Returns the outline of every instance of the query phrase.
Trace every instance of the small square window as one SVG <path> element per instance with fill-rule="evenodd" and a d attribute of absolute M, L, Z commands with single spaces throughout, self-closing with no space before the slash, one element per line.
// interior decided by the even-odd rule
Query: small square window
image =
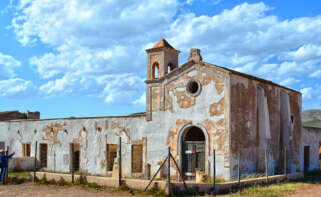
<path fill-rule="evenodd" d="M 22 151 L 23 157 L 30 157 L 31 147 L 32 146 L 28 143 L 24 143 L 26 144 L 22 144 Z"/>

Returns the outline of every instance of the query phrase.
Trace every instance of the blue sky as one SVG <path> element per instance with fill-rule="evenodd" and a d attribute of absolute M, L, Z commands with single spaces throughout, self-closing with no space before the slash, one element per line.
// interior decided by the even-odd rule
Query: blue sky
<path fill-rule="evenodd" d="M 79 0 L 10 0 L 0 0 L 0 110 L 40 111 L 43 118 L 119 115 L 145 111 L 145 89 L 146 55 L 144 49 L 151 46 L 161 38 L 166 38 L 176 49 L 181 50 L 180 63 L 185 63 L 190 48 L 200 48 L 205 61 L 267 79 L 303 92 L 303 109 L 321 109 L 321 2 L 313 0 L 268 0 L 264 1 L 220 0 L 142 0 L 138 1 L 124 0 L 99 0 L 95 1 Z"/>

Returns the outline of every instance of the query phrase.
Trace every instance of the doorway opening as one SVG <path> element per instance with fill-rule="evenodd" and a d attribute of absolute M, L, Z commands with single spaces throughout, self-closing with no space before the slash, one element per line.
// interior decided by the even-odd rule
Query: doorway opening
<path fill-rule="evenodd" d="M 305 175 L 309 170 L 310 158 L 310 146 L 304 146 L 304 171 Z"/>
<path fill-rule="evenodd" d="M 77 171 L 79 171 L 80 167 L 80 144 L 78 143 L 74 143 L 74 169 L 75 173 Z M 72 170 L 72 144 L 70 144 L 70 173 Z"/>
<path fill-rule="evenodd" d="M 48 145 L 44 143 L 41 143 L 40 146 L 40 158 L 41 168 L 46 168 L 47 166 L 47 159 Z"/>
<path fill-rule="evenodd" d="M 181 142 L 182 148 L 181 147 L 182 153 L 182 168 L 184 176 L 188 179 L 194 179 L 196 174 L 196 169 L 198 169 L 202 172 L 204 173 L 205 171 L 205 147 L 206 143 L 205 136 L 203 132 L 200 128 L 195 126 L 191 126 L 184 131 L 182 138 L 182 144 Z"/>

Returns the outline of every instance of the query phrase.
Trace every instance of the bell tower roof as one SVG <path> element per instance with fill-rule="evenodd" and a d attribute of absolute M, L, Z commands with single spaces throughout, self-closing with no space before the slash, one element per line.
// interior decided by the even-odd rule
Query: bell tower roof
<path fill-rule="evenodd" d="M 171 51 L 178 53 L 180 53 L 180 51 L 175 49 L 175 48 L 170 45 L 163 37 L 162 39 L 160 39 L 152 48 L 145 50 L 147 51 L 155 49 L 165 48 L 170 50 Z"/>

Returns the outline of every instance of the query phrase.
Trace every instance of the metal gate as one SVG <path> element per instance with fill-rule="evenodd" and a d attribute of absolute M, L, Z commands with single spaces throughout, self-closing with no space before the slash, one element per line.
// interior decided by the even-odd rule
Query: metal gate
<path fill-rule="evenodd" d="M 183 159 L 182 166 L 184 174 L 187 179 L 192 179 L 195 177 L 195 173 L 197 168 L 200 169 L 201 172 L 205 172 L 205 142 L 203 141 L 184 141 L 183 146 Z"/>

